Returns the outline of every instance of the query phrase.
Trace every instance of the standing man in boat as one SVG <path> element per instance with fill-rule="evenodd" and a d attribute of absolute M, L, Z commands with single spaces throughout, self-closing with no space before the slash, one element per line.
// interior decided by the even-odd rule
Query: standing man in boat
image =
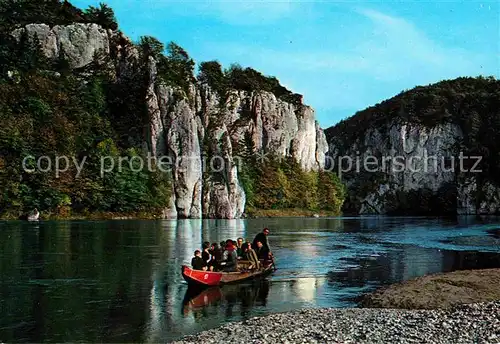
<path fill-rule="evenodd" d="M 267 228 L 264 228 L 262 232 L 257 234 L 254 239 L 252 245 L 252 247 L 256 248 L 258 247 L 257 242 L 261 242 L 263 246 L 267 249 L 267 251 L 271 252 L 270 245 L 269 246 L 268 236 L 270 232 L 271 231 Z"/>
<path fill-rule="evenodd" d="M 255 248 L 256 252 L 260 250 L 261 254 L 258 253 L 258 256 L 262 256 L 262 252 L 265 256 L 266 257 L 262 259 L 270 261 L 276 271 L 276 266 L 273 254 L 270 248 L 270 245 L 268 240 L 268 236 L 270 232 L 270 231 L 267 227 L 265 228 L 264 228 L 262 232 L 257 234 L 254 239 L 252 245 Z M 261 243 L 260 245 L 257 243 Z"/>

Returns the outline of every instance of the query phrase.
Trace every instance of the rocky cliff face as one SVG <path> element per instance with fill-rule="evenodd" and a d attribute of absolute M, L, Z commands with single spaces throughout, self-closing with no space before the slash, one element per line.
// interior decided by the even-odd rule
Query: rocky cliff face
<path fill-rule="evenodd" d="M 169 208 L 163 212 L 166 218 L 198 218 L 202 217 L 239 218 L 245 211 L 245 195 L 238 178 L 239 159 L 233 148 L 248 132 L 251 136 L 255 147 L 259 152 L 294 157 L 304 169 L 309 170 L 323 168 L 328 145 L 324 134 L 316 121 L 313 109 L 306 106 L 296 106 L 277 99 L 273 94 L 265 92 L 246 92 L 234 90 L 228 102 L 222 104 L 217 94 L 205 85 L 193 84 L 188 92 L 166 85 L 159 80 L 155 61 L 151 57 L 144 67 L 149 76 L 145 102 L 150 120 L 149 130 L 144 139 L 144 146 L 158 158 L 167 157 L 172 163 L 173 197 Z M 51 27 L 43 24 L 32 24 L 13 32 L 13 36 L 19 39 L 24 32 L 37 36 L 47 57 L 55 60 L 63 54 L 72 68 L 81 68 L 100 58 L 111 60 L 116 73 L 116 82 L 120 82 L 120 76 L 128 72 L 130 64 L 138 59 L 138 52 L 129 39 L 118 32 L 106 30 L 95 24 L 77 24 Z"/>
<path fill-rule="evenodd" d="M 490 181 L 483 180 L 475 171 L 481 169 L 481 162 L 473 169 L 477 158 L 466 159 L 458 150 L 464 135 L 460 127 L 453 123 L 439 124 L 431 127 L 409 122 L 393 121 L 392 123 L 376 128 L 371 128 L 362 133 L 355 142 L 346 142 L 338 137 L 330 137 L 328 160 L 335 164 L 334 168 L 342 174 L 349 190 L 348 211 L 360 214 L 394 214 L 399 213 L 410 214 L 431 212 L 436 213 L 453 211 L 457 214 L 500 214 L 500 188 Z M 348 161 L 352 162 L 351 169 Z"/>
<path fill-rule="evenodd" d="M 174 162 L 173 174 L 174 186 L 174 202 L 167 212 L 171 216 L 195 218 L 202 216 L 212 218 L 238 218 L 243 214 L 245 206 L 245 194 L 238 180 L 238 166 L 242 161 L 233 148 L 248 133 L 253 139 L 254 146 L 263 156 L 267 153 L 295 157 L 305 171 L 324 167 L 326 153 L 328 149 L 325 136 L 315 120 L 314 111 L 308 107 L 299 108 L 279 100 L 271 93 L 234 91 L 228 102 L 221 107 L 219 96 L 208 87 L 200 85 L 192 87 L 187 98 L 175 93 L 180 91 L 154 82 L 154 61 L 151 66 L 153 77 L 148 98 L 148 103 L 152 120 L 150 137 L 152 150 L 158 156 L 170 156 Z M 210 156 L 206 155 L 207 151 L 213 152 Z"/>

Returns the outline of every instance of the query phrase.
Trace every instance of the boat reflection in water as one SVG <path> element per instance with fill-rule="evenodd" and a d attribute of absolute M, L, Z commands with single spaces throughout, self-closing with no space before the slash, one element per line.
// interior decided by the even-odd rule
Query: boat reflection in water
<path fill-rule="evenodd" d="M 207 316 L 207 314 L 217 312 L 218 309 L 224 309 L 227 316 L 231 316 L 233 307 L 238 305 L 242 315 L 248 314 L 251 308 L 258 306 L 266 306 L 269 293 L 270 285 L 270 280 L 260 280 L 242 284 L 219 286 L 207 288 L 189 287 L 186 291 L 183 302 L 183 312 L 184 316 L 188 316 L 192 315 L 196 318 Z"/>

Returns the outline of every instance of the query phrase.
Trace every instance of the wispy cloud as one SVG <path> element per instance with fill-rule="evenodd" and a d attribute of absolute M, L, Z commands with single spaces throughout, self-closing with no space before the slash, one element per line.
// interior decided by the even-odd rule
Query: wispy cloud
<path fill-rule="evenodd" d="M 428 38 L 423 31 L 418 28 L 412 23 L 402 18 L 395 17 L 370 9 L 358 9 L 357 12 L 372 22 L 370 39 L 360 43 L 357 48 L 358 53 L 368 58 L 370 62 L 368 68 L 377 79 L 390 80 L 408 77 L 414 78 L 417 74 L 423 79 L 434 76 L 450 77 L 479 67 L 480 56 L 474 53 L 465 50 L 452 47 L 444 47 Z"/>

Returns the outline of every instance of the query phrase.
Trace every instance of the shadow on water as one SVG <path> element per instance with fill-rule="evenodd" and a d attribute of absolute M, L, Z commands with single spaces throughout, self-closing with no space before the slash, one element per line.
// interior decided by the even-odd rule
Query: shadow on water
<path fill-rule="evenodd" d="M 230 220 L 128 221 L 86 221 L 25 223 L 21 222 L 0 222 L 0 340 L 12 342 L 166 342 L 229 322 L 272 313 L 315 307 L 355 307 L 359 296 L 380 286 L 432 273 L 466 269 L 500 267 L 499 218 L 461 218 L 453 219 L 417 218 L 350 217 L 309 219 L 305 218 Z M 205 241 L 215 242 L 241 237 L 251 240 L 264 227 L 271 228 L 270 243 L 277 260 L 278 270 L 266 279 L 243 284 L 203 290 L 189 289 L 181 276 L 180 265 L 189 263 L 194 251 Z"/>

